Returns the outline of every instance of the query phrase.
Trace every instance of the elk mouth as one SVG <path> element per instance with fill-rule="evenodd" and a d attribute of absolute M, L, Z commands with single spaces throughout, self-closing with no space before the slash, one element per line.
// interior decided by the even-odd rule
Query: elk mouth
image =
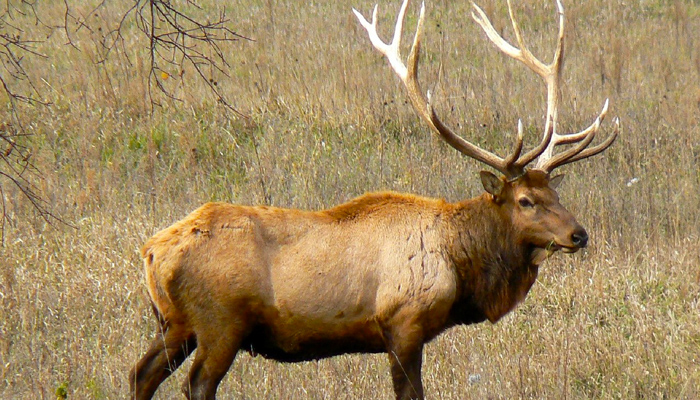
<path fill-rule="evenodd" d="M 578 252 L 581 248 L 582 247 L 574 246 L 568 246 L 556 243 L 555 241 L 551 241 L 545 248 L 548 252 L 553 253 L 560 250 L 564 253 L 568 254 L 572 254 Z"/>
<path fill-rule="evenodd" d="M 561 247 L 562 252 L 568 254 L 572 254 L 577 252 L 582 248 L 578 247 Z"/>

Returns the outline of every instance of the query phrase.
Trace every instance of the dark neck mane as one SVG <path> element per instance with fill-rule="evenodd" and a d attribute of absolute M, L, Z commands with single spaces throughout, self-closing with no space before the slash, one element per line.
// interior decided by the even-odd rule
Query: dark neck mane
<path fill-rule="evenodd" d="M 501 213 L 497 205 L 486 194 L 479 197 L 460 203 L 456 211 L 454 228 L 456 232 L 453 252 L 456 256 L 453 260 L 458 278 L 459 296 L 453 307 L 452 316 L 454 323 L 476 323 L 487 319 L 492 322 L 496 322 L 523 300 L 536 279 L 538 270 L 537 261 L 533 261 L 533 254 L 537 249 L 518 243 L 518 239 L 508 216 Z"/>

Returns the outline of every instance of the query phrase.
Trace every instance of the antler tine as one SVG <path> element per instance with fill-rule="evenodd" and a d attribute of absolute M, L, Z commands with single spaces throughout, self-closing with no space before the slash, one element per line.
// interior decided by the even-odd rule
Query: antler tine
<path fill-rule="evenodd" d="M 607 114 L 610 100 L 606 99 L 602 109 L 595 121 L 589 126 L 583 130 L 577 133 L 565 134 L 555 134 L 548 147 L 549 157 L 545 157 L 546 153 L 543 153 L 538 160 L 538 162 L 534 168 L 550 172 L 556 167 L 568 163 L 567 160 L 572 159 L 572 161 L 582 159 L 575 156 L 582 151 L 590 144 L 597 133 L 603 120 Z M 554 147 L 567 144 L 572 144 L 579 143 L 578 145 L 556 155 L 552 155 Z M 608 138 L 604 143 L 611 139 Z M 613 136 L 617 135 L 614 132 Z M 612 144 L 613 138 L 610 144 Z"/>
<path fill-rule="evenodd" d="M 404 0 L 398 15 L 392 42 L 388 44 L 383 42 L 377 34 L 377 7 L 375 6 L 371 23 L 367 21 L 361 13 L 354 9 L 354 13 L 363 27 L 367 30 L 370 40 L 376 49 L 386 56 L 395 72 L 402 81 L 408 93 L 409 98 L 414 108 L 421 118 L 450 145 L 463 154 L 495 168 L 510 178 L 514 177 L 522 173 L 522 168 L 514 167 L 510 159 L 517 159 L 522 148 L 522 138 L 517 139 L 516 148 L 517 155 L 511 155 L 505 159 L 477 146 L 457 135 L 438 118 L 430 103 L 430 98 L 423 93 L 417 78 L 417 66 L 420 54 L 420 43 L 425 12 L 425 4 L 422 3 L 418 24 L 408 60 L 408 67 L 406 67 L 401 59 L 399 46 L 401 38 L 404 17 L 409 0 Z"/>
<path fill-rule="evenodd" d="M 558 90 L 559 80 L 564 51 L 563 46 L 564 31 L 565 25 L 563 5 L 557 0 L 557 5 L 559 17 L 559 24 L 558 41 L 553 60 L 550 64 L 546 65 L 534 56 L 526 46 L 510 0 L 508 0 L 509 15 L 519 48 L 514 47 L 497 32 L 483 10 L 477 5 L 473 4 L 472 18 L 480 25 L 493 44 L 506 55 L 521 62 L 543 79 L 547 88 L 547 112 L 544 133 L 541 143 L 514 162 L 514 167 L 522 168 L 539 156 L 544 153 L 551 152 L 551 140 L 556 137 L 556 123 L 558 112 L 559 95 Z"/>
<path fill-rule="evenodd" d="M 508 1 L 509 14 L 519 48 L 514 47 L 501 36 L 495 29 L 483 10 L 477 5 L 473 3 L 473 8 L 472 17 L 482 28 L 489 38 L 502 52 L 510 57 L 520 61 L 544 79 L 548 83 L 558 77 L 560 70 L 563 53 L 564 21 L 563 6 L 560 1 L 557 1 L 559 16 L 559 30 L 558 43 L 552 63 L 546 65 L 534 56 L 527 47 L 524 42 L 522 34 L 514 14 L 510 0 Z"/>
<path fill-rule="evenodd" d="M 597 145 L 575 153 L 571 156 L 562 160 L 562 161 L 555 163 L 551 163 L 544 170 L 549 173 L 556 168 L 566 164 L 574 162 L 597 155 L 613 144 L 621 131 L 621 127 L 619 118 L 615 118 L 614 125 L 615 123 L 615 128 L 612 134 L 608 136 L 605 140 Z M 592 126 L 599 125 L 600 118 L 598 118 Z M 597 132 L 597 127 L 593 129 Z"/>
<path fill-rule="evenodd" d="M 570 158 L 583 151 L 591 143 L 600 127 L 601 119 L 597 118 L 593 125 L 593 127 L 583 139 L 575 146 L 563 152 L 546 159 L 542 163 L 538 163 L 536 169 L 538 169 L 550 172 L 558 165 L 560 165 Z M 549 144 L 560 144 L 553 141 Z"/>
<path fill-rule="evenodd" d="M 407 78 L 407 70 L 400 57 L 400 48 L 399 48 L 404 15 L 407 7 L 408 1 L 406 0 L 402 5 L 397 18 L 396 30 L 392 42 L 388 44 L 383 42 L 379 37 L 377 31 L 377 22 L 378 4 L 374 7 L 372 15 L 372 22 L 367 21 L 365 17 L 354 8 L 352 10 L 358 19 L 360 23 L 367 31 L 372 45 L 381 53 L 386 56 L 396 74 L 403 80 Z"/>
<path fill-rule="evenodd" d="M 578 142 L 584 138 L 595 126 L 596 122 L 594 121 L 590 126 L 583 130 L 577 133 L 563 134 L 557 134 L 556 140 L 552 140 L 554 143 L 554 145 L 569 144 Z M 609 99 L 606 100 L 601 111 L 596 119 L 597 120 L 603 121 L 607 114 L 609 105 Z"/>
<path fill-rule="evenodd" d="M 518 128 L 515 149 L 505 160 L 506 165 L 515 165 L 522 151 L 523 145 L 523 125 L 521 120 L 518 120 Z"/>

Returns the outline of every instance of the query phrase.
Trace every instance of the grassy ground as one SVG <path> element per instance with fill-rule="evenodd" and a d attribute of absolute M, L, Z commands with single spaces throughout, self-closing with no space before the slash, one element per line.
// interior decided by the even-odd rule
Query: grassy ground
<path fill-rule="evenodd" d="M 238 32 L 255 40 L 230 45 L 230 78 L 215 74 L 211 77 L 249 119 L 237 118 L 218 105 L 203 84 L 174 70 L 165 82 L 183 101 L 166 101 L 149 117 L 143 44 L 125 37 L 129 60 L 117 57 L 104 64 L 94 64 L 99 52 L 89 32 L 74 32 L 75 48 L 64 45 L 66 38 L 57 33 L 39 49 L 50 57 L 26 59 L 26 70 L 39 82 L 51 106 L 23 110 L 24 124 L 35 135 L 27 139 L 43 178 L 37 181 L 55 214 L 73 226 L 48 226 L 10 186 L 3 186 L 10 219 L 0 253 L 0 398 L 55 398 L 57 389 L 71 398 L 125 398 L 128 393 L 127 372 L 144 351 L 156 327 L 146 296 L 138 250 L 148 237 L 208 200 L 316 209 L 331 206 L 368 191 L 390 189 L 455 200 L 481 193 L 477 164 L 444 145 L 418 121 L 385 61 L 373 50 L 350 10 L 351 5 L 368 15 L 374 2 L 310 2 L 245 0 L 225 5 Z M 499 323 L 454 328 L 426 347 L 424 381 L 430 399 L 535 398 L 700 398 L 700 228 L 700 4 L 692 0 L 628 2 L 593 0 L 566 3 L 568 22 L 560 124 L 563 130 L 577 130 L 588 125 L 609 96 L 612 116 L 621 117 L 624 135 L 602 156 L 561 169 L 569 175 L 560 192 L 562 201 L 591 233 L 591 247 L 573 256 L 558 255 L 546 263 L 526 302 Z M 523 119 L 529 144 L 536 141 L 543 127 L 544 90 L 530 71 L 496 52 L 469 16 L 469 2 L 429 1 L 421 78 L 435 94 L 438 113 L 465 136 L 499 153 L 511 144 L 518 117 Z M 220 398 L 392 398 L 388 364 L 385 356 L 346 356 L 317 362 L 282 365 L 241 354 L 219 389 Z M 555 35 L 554 1 L 516 7 L 522 26 L 536 55 L 548 59 Z M 479 1 L 499 29 L 511 36 L 504 1 Z M 380 4 L 381 31 L 387 35 L 400 4 L 395 1 Z M 160 388 L 159 399 L 176 397 L 188 363 Z M 61 2 L 47 2 L 42 11 L 60 16 Z M 407 31 L 413 28 L 418 5 L 412 3 Z M 106 25 L 117 23 L 102 15 Z"/>

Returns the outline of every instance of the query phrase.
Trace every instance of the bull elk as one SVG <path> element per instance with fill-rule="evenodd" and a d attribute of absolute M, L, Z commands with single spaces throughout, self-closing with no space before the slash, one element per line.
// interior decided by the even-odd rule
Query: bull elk
<path fill-rule="evenodd" d="M 218 386 L 240 349 L 284 362 L 318 359 L 346 353 L 388 353 L 396 399 L 423 398 L 421 375 L 422 351 L 426 343 L 451 326 L 489 321 L 495 323 L 522 301 L 535 281 L 540 263 L 558 250 L 571 254 L 588 245 L 588 234 L 569 211 L 560 204 L 556 188 L 563 176 L 551 176 L 555 168 L 598 154 L 610 146 L 619 133 L 619 119 L 607 139 L 589 148 L 609 107 L 607 100 L 595 122 L 578 133 L 557 133 L 558 89 L 563 56 L 564 16 L 562 4 L 557 1 L 559 23 L 558 40 L 552 64 L 544 64 L 527 49 L 509 1 L 509 12 L 518 47 L 513 46 L 497 33 L 483 11 L 476 4 L 471 15 L 501 52 L 522 62 L 544 80 L 547 91 L 547 110 L 541 142 L 523 154 L 523 124 L 519 128 L 513 152 L 502 158 L 461 138 L 438 119 L 429 95 L 423 94 L 416 76 L 425 9 L 421 7 L 417 29 L 406 67 L 399 54 L 402 26 L 408 3 L 404 1 L 399 13 L 392 42 L 387 45 L 377 35 L 377 7 L 370 22 L 353 10 L 374 45 L 386 58 L 403 83 L 416 113 L 445 141 L 460 152 L 501 172 L 502 177 L 482 170 L 481 179 L 485 194 L 453 204 L 441 200 L 389 192 L 368 194 L 324 211 L 304 211 L 261 206 L 253 207 L 220 203 L 207 203 L 182 220 L 152 236 L 142 249 L 147 287 L 160 328 L 145 355 L 130 373 L 131 398 L 150 399 L 160 384 L 197 348 L 196 355 L 182 392 L 190 399 L 214 399 Z"/>

